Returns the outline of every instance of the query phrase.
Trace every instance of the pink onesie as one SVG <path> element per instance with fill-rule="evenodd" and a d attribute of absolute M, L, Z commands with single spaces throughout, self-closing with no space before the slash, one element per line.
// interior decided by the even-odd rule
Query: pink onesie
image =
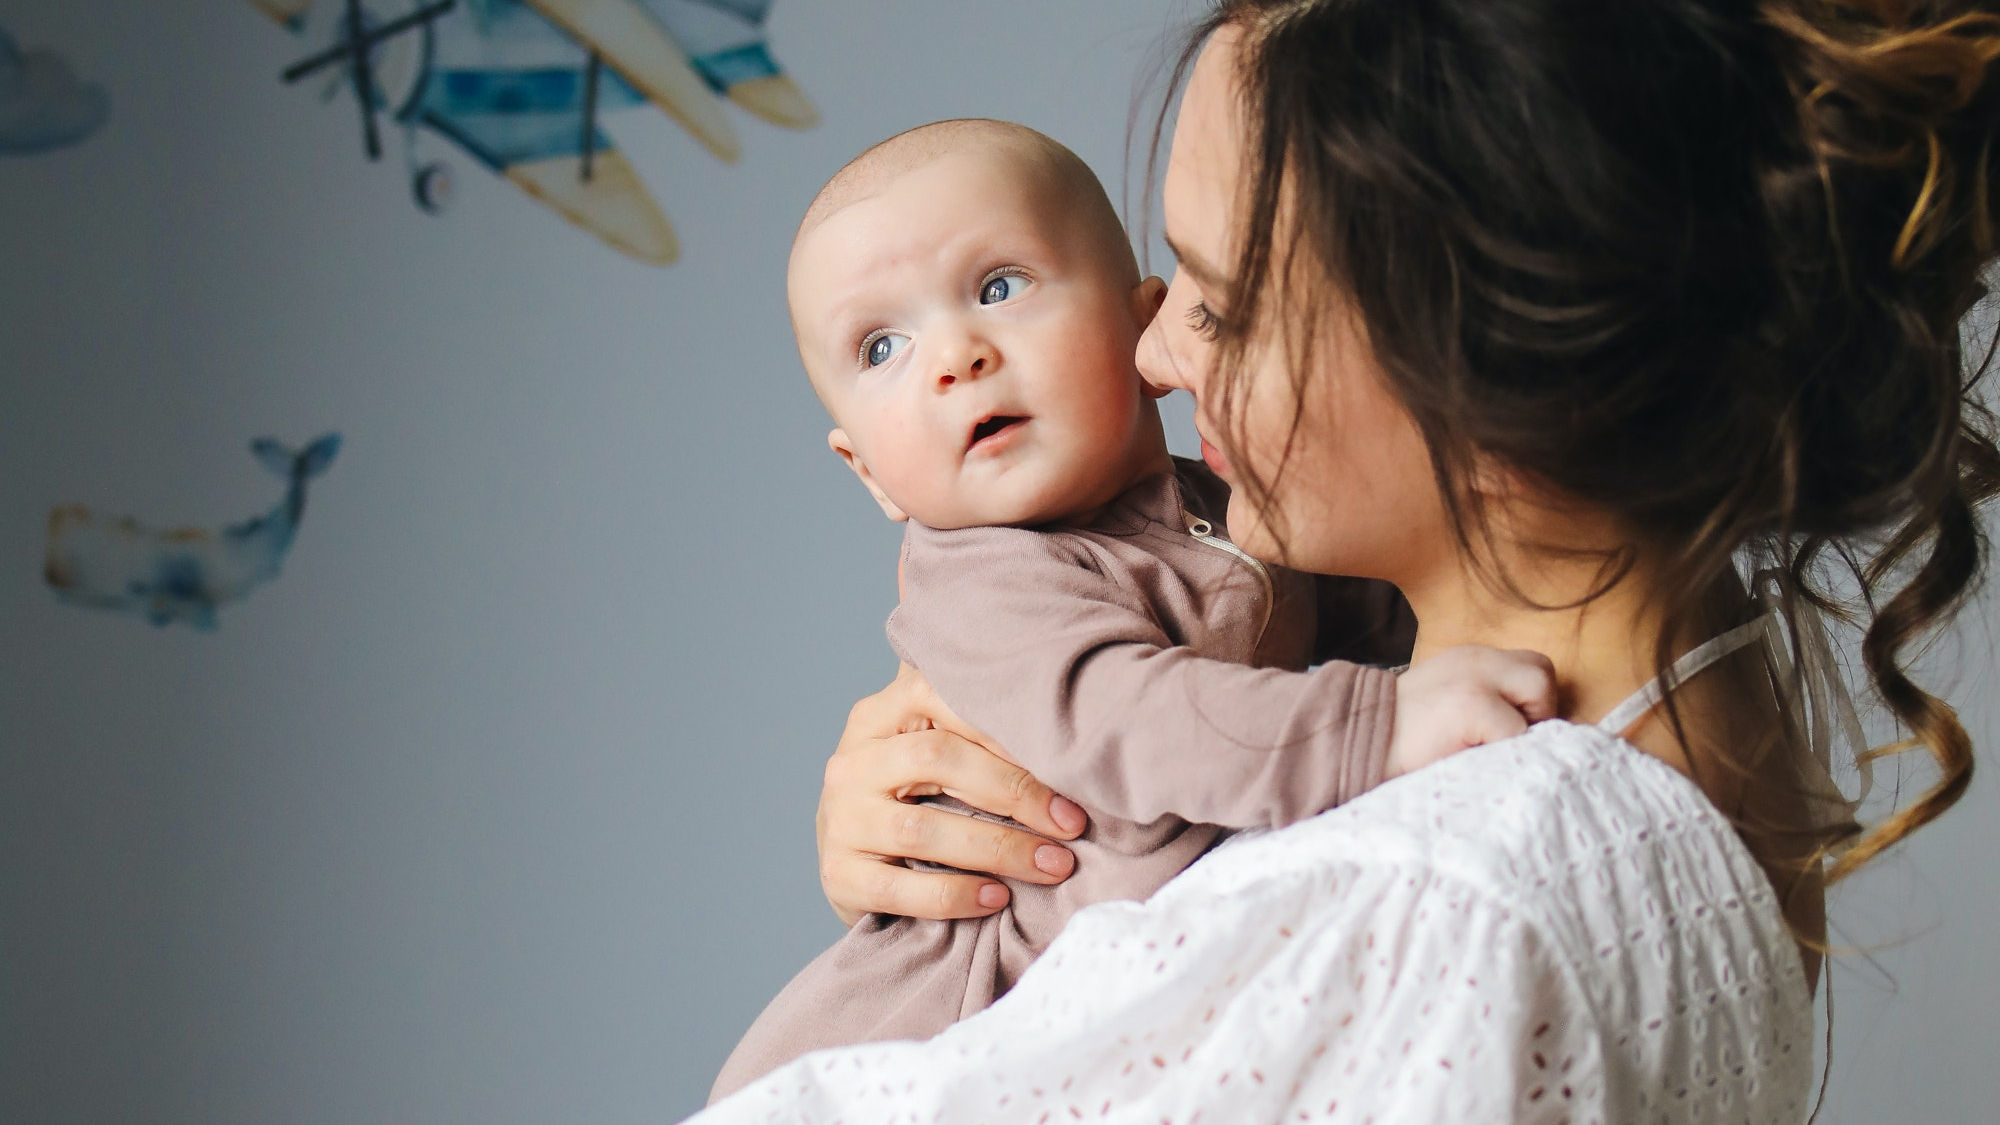
<path fill-rule="evenodd" d="M 1075 874 L 1055 887 L 1009 881 L 1010 905 L 987 918 L 941 921 L 869 914 L 795 977 L 765 1009 L 733 1052 L 711 1090 L 711 1103 L 809 1050 L 868 1041 L 928 1037 L 1002 996 L 1077 910 L 1093 902 L 1147 897 L 1234 828 L 1281 826 L 1314 815 L 1381 782 L 1394 712 L 1394 676 L 1383 669 L 1336 661 L 1305 670 L 1314 648 L 1315 584 L 1310 576 L 1256 562 L 1222 538 L 1227 487 L 1198 462 L 1176 459 L 1176 472 L 1143 479 L 1083 526 L 984 527 L 939 531 L 911 523 L 904 544 L 902 602 L 888 620 L 888 637 L 897 654 L 923 672 L 947 704 L 1039 779 L 1087 809 L 1091 827 L 1074 843 Z M 982 816 L 948 797 L 934 803 Z"/>

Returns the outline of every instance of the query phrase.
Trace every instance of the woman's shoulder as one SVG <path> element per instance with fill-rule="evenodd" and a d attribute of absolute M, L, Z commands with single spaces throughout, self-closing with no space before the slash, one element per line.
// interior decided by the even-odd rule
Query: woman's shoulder
<path fill-rule="evenodd" d="M 1679 846 L 1728 852 L 1729 825 L 1691 782 L 1664 764 L 1595 727 L 1555 720 L 1540 723 L 1517 737 L 1464 751 L 1422 770 L 1390 781 L 1355 801 L 1322 815 L 1290 840 L 1278 840 L 1279 832 L 1240 837 L 1230 845 L 1313 849 L 1314 837 L 1367 836 L 1389 846 L 1368 854 L 1388 862 L 1420 861 L 1463 868 L 1468 876 L 1520 887 L 1523 875 L 1554 865 L 1566 868 L 1631 852 L 1656 853 Z"/>
<path fill-rule="evenodd" d="M 1805 1090 L 1812 1065 L 1810 996 L 1795 946 L 1770 885 L 1732 827 L 1694 784 L 1671 768 L 1597 728 L 1557 721 L 1539 724 L 1522 736 L 1456 755 L 1298 826 L 1231 839 L 1182 877 L 1256 898 L 1291 879 L 1338 881 L 1337 931 L 1422 934 L 1396 971 L 1423 975 L 1445 960 L 1456 970 L 1501 976 L 1541 973 L 1560 983 L 1534 986 L 1573 998 L 1559 1005 L 1572 1040 L 1589 1040 L 1600 1061 L 1610 1104 L 1632 1106 L 1677 1076 L 1717 1077 L 1727 1091 L 1754 1074 L 1774 1084 L 1771 1093 Z"/>
<path fill-rule="evenodd" d="M 1385 870 L 1423 870 L 1473 890 L 1495 906 L 1525 914 L 1580 958 L 1594 954 L 1602 940 L 1707 920 L 1712 911 L 1748 936 L 1791 950 L 1775 894 L 1731 825 L 1693 783 L 1670 767 L 1596 727 L 1550 720 L 1518 737 L 1473 749 L 1385 785 L 1292 831 L 1234 840 L 1216 859 L 1238 848 L 1255 849 L 1248 865 L 1277 871 L 1288 864 L 1317 865 L 1337 856 L 1339 863 Z"/>

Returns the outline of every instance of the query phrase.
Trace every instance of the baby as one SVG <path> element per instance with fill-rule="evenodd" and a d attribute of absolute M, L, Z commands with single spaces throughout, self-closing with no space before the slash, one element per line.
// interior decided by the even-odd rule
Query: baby
<path fill-rule="evenodd" d="M 1027 128 L 993 121 L 947 121 L 906 132 L 867 151 L 836 174 L 807 211 L 792 249 L 787 294 L 804 367 L 837 426 L 828 441 L 891 519 L 908 523 L 901 562 L 902 600 L 887 624 L 892 648 L 927 677 L 946 704 L 1033 774 L 1090 813 L 1071 878 L 1055 887 L 1012 882 L 1010 904 L 991 916 L 949 922 L 869 914 L 790 982 L 750 1028 L 714 1083 L 712 1102 L 809 1050 L 855 1042 L 928 1037 L 1002 996 L 1077 909 L 1096 901 L 1145 898 L 1234 828 L 1284 826 L 1354 797 L 1389 776 L 1464 748 L 1459 726 L 1396 721 L 1398 678 L 1383 669 L 1336 661 L 1314 667 L 1315 581 L 1260 562 L 1231 545 L 1220 525 L 1228 488 L 1201 464 L 1169 457 L 1152 390 L 1134 368 L 1134 346 L 1163 299 L 1162 281 L 1142 278 L 1116 213 L 1089 167 L 1061 145 Z M 1439 661 L 1453 699 L 1487 698 L 1547 714 L 1552 700 L 1507 699 L 1497 681 L 1528 655 L 1486 651 L 1483 660 Z M 1389 645 L 1393 659 L 1408 651 L 1407 632 Z"/>

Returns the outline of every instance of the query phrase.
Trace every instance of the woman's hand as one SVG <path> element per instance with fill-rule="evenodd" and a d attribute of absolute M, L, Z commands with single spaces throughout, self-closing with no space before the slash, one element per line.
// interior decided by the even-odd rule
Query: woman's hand
<path fill-rule="evenodd" d="M 906 857 L 1041 884 L 1059 883 L 1073 871 L 1074 855 L 1049 839 L 1073 839 L 1085 829 L 1085 813 L 1009 761 L 949 711 L 920 673 L 904 664 L 892 684 L 855 704 L 839 744 L 828 762 L 816 822 L 823 890 L 838 917 L 849 926 L 867 911 L 940 920 L 993 914 L 1009 901 L 1006 885 L 981 876 L 916 871 L 901 865 Z M 1016 820 L 1041 835 L 914 802 L 916 797 L 946 794 L 979 809 Z"/>

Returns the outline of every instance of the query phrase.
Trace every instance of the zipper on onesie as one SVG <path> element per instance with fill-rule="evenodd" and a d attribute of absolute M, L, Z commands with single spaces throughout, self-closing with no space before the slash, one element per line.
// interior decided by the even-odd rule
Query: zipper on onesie
<path fill-rule="evenodd" d="M 1190 513 L 1186 515 L 1188 533 L 1195 539 L 1211 547 L 1224 551 L 1247 565 L 1257 577 L 1263 590 L 1263 614 L 1253 647 L 1260 646 L 1274 609 L 1275 593 L 1273 583 L 1267 568 L 1263 563 L 1227 540 L 1214 536 L 1211 523 Z"/>

